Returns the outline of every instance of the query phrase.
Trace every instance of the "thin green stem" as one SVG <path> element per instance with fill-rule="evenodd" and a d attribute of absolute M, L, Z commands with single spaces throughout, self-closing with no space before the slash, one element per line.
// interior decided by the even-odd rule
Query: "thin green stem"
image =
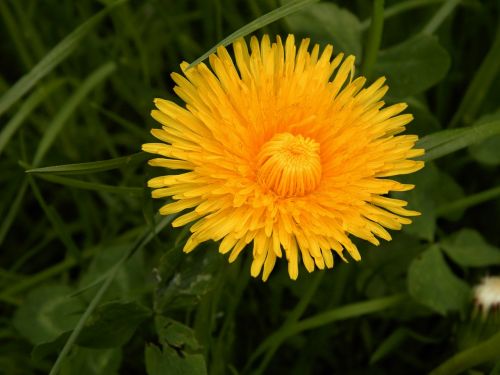
<path fill-rule="evenodd" d="M 446 0 L 408 0 L 403 2 L 397 3 L 390 7 L 385 10 L 383 15 L 385 20 L 386 20 L 399 14 L 413 9 L 426 6 L 431 5 L 445 1 Z M 361 26 L 361 30 L 366 30 L 370 26 L 371 18 L 369 18 L 362 21 Z"/>
<path fill-rule="evenodd" d="M 479 364 L 498 359 L 500 356 L 500 332 L 477 345 L 458 353 L 443 363 L 431 372 L 430 375 L 451 375 L 461 373 L 470 368 Z"/>
<path fill-rule="evenodd" d="M 366 77 L 370 77 L 374 66 L 376 62 L 378 53 L 381 43 L 384 20 L 384 0 L 374 0 L 373 5 L 371 24 L 368 33 L 368 38 L 363 59 L 362 69 L 361 67 L 362 74 Z"/>
<path fill-rule="evenodd" d="M 291 326 L 297 322 L 303 314 L 308 306 L 312 298 L 315 294 L 326 272 L 318 272 L 314 276 L 309 285 L 306 291 L 301 298 L 299 302 L 289 315 L 282 326 L 279 330 L 287 330 Z M 267 349 L 265 356 L 260 365 L 255 373 L 256 375 L 264 373 L 265 370 L 272 358 L 273 358 L 274 354 L 279 347 L 279 343 L 275 342 L 271 347 Z"/>
<path fill-rule="evenodd" d="M 437 208 L 436 213 L 438 216 L 442 216 L 454 211 L 468 208 L 487 201 L 500 197 L 500 186 L 498 186 L 479 193 L 471 195 L 466 197 L 447 204 Z"/>
<path fill-rule="evenodd" d="M 448 16 L 452 13 L 455 8 L 460 2 L 460 0 L 447 0 L 435 14 L 433 18 L 426 24 L 422 31 L 423 34 L 433 34 L 438 29 Z"/>

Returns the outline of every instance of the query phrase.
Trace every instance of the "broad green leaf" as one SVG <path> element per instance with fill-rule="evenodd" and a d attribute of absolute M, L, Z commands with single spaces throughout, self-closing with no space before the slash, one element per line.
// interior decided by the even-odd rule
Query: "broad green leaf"
<path fill-rule="evenodd" d="M 427 161 L 436 159 L 440 157 L 444 156 L 493 136 L 500 134 L 500 120 L 493 120 L 483 123 L 464 128 L 444 130 L 427 136 L 418 141 L 417 147 L 426 149 L 426 152 L 420 159 Z"/>
<path fill-rule="evenodd" d="M 13 322 L 15 327 L 20 333 L 34 344 L 38 344 L 55 338 L 65 331 L 74 327 L 79 318 L 79 314 L 83 308 L 83 302 L 78 299 L 69 297 L 73 291 L 71 288 L 65 285 L 53 285 L 47 284 L 34 289 L 28 294 L 23 304 L 19 307 L 14 316 Z"/>
<path fill-rule="evenodd" d="M 437 245 L 433 245 L 414 260 L 409 268 L 408 275 L 408 289 L 411 296 L 417 301 L 435 311 L 443 315 L 449 312 L 458 311 L 463 311 L 470 299 L 471 290 L 467 284 L 452 273 L 445 261 L 442 254 Z"/>
<path fill-rule="evenodd" d="M 484 139 L 483 141 L 476 143 L 469 147 L 469 152 L 472 157 L 477 161 L 484 164 L 488 165 L 495 166 L 500 164 L 500 131 L 498 134 Z M 476 123 L 476 125 L 480 125 L 494 120 L 500 121 L 500 111 L 481 117 Z"/>
<path fill-rule="evenodd" d="M 356 265 L 357 270 L 356 285 L 358 290 L 368 297 L 373 298 L 380 298 L 389 294 L 406 292 L 407 288 L 406 282 L 407 270 L 414 257 L 422 251 L 422 247 L 421 240 L 416 236 L 411 236 L 403 232 L 401 233 L 394 233 L 391 241 L 383 243 L 380 247 L 376 247 L 372 246 L 363 253 L 363 261 Z M 329 293 L 326 289 L 325 293 Z"/>
<path fill-rule="evenodd" d="M 226 46 L 228 45 L 237 39 L 245 36 L 267 25 L 291 14 L 319 0 L 292 0 L 286 4 L 248 23 L 244 26 L 231 34 L 225 38 L 188 66 L 191 68 L 204 60 L 209 56 L 216 51 L 219 46 Z"/>
<path fill-rule="evenodd" d="M 34 347 L 31 353 L 32 358 L 37 361 L 39 361 L 56 352 L 60 351 L 64 344 L 68 339 L 72 331 L 65 331 L 58 336 L 54 339 L 49 341 L 43 342 L 35 346 Z"/>
<path fill-rule="evenodd" d="M 495 166 L 500 165 L 500 135 L 496 135 L 487 139 L 482 142 L 477 144 L 470 147 L 469 151 L 472 157 L 477 161 L 486 165 Z"/>
<path fill-rule="evenodd" d="M 148 375 L 163 375 L 167 374 L 172 375 L 206 375 L 207 373 L 204 357 L 200 354 L 192 354 L 180 357 L 174 349 L 167 348 L 162 351 L 161 349 L 153 345 L 147 345 L 145 351 L 145 355 L 146 371 Z"/>
<path fill-rule="evenodd" d="M 160 315 L 156 319 L 155 326 L 160 342 L 164 348 L 170 346 L 179 350 L 191 352 L 199 350 L 200 346 L 196 338 L 193 330 L 189 327 L 177 321 Z"/>
<path fill-rule="evenodd" d="M 223 261 L 222 256 L 212 249 L 203 249 L 201 245 L 199 250 L 188 255 L 182 253 L 181 248 L 176 248 L 171 251 L 168 257 L 162 258 L 162 262 L 168 262 L 170 258 L 176 263 L 181 258 L 177 268 L 173 269 L 173 267 L 169 265 L 160 264 L 159 270 L 157 278 L 158 284 L 155 302 L 156 309 L 159 311 L 166 311 L 193 306 L 197 304 L 201 299 L 205 295 L 214 287 L 215 273 Z"/>
<path fill-rule="evenodd" d="M 143 253 L 138 251 L 128 259 L 117 273 L 116 277 L 111 284 L 104 298 L 109 300 L 114 299 L 120 299 L 131 300 L 136 298 L 145 291 L 148 286 L 146 283 L 146 277 L 144 273 L 144 267 Z M 124 245 L 104 247 L 100 249 L 92 259 L 92 261 L 85 273 L 81 277 L 79 283 L 79 290 L 86 297 L 94 291 L 92 287 L 101 283 L 107 276 L 109 272 L 131 245 L 125 243 Z"/>
<path fill-rule="evenodd" d="M 440 169 L 437 183 L 434 185 L 434 189 L 428 191 L 429 196 L 432 195 L 435 208 L 435 213 L 437 217 L 442 217 L 451 221 L 457 221 L 462 218 L 465 211 L 464 209 L 460 209 L 447 213 L 443 214 L 438 210 L 442 207 L 452 202 L 458 201 L 464 198 L 465 194 L 463 188 L 448 174 L 441 170 Z"/>
<path fill-rule="evenodd" d="M 438 187 L 440 188 L 443 181 L 440 172 L 434 164 L 429 163 L 421 170 L 411 175 L 403 176 L 399 179 L 406 183 L 414 184 L 415 188 L 409 192 L 393 193 L 392 195 L 408 202 L 408 208 L 420 212 L 421 216 L 411 217 L 412 223 L 403 227 L 404 232 L 429 241 L 433 241 L 436 228 L 436 214 L 435 209 L 437 202 Z"/>
<path fill-rule="evenodd" d="M 90 349 L 78 347 L 66 358 L 61 367 L 60 375 L 72 375 L 76 374 L 95 375 L 118 375 L 122 359 L 122 354 L 121 349 L 117 348 L 111 349 Z"/>
<path fill-rule="evenodd" d="M 125 0 L 118 0 L 96 14 L 90 18 L 78 27 L 51 50 L 35 67 L 12 86 L 0 99 L 0 116 L 6 111 L 41 79 L 49 73 L 60 63 L 72 53 L 80 44 L 82 40 L 104 16 L 117 6 L 123 4 Z"/>
<path fill-rule="evenodd" d="M 285 19 L 292 32 L 298 38 L 306 37 L 311 39 L 311 43 L 332 44 L 336 53 L 342 52 L 355 55 L 360 62 L 362 49 L 361 44 L 361 25 L 359 19 L 353 14 L 347 10 L 339 7 L 332 3 L 319 3 L 311 6 L 290 16 Z"/>
<path fill-rule="evenodd" d="M 41 139 L 32 162 L 36 167 L 41 161 L 56 139 L 57 136 L 63 128 L 67 121 L 74 112 L 77 107 L 94 88 L 108 77 L 116 68 L 116 64 L 113 62 L 107 62 L 98 68 L 88 76 L 73 94 L 61 107 L 59 111 L 44 133 Z"/>
<path fill-rule="evenodd" d="M 445 49 L 438 43 L 437 38 L 426 35 L 418 35 L 398 45 L 385 50 L 380 51 L 378 57 L 374 70 L 374 76 L 386 76 L 389 89 L 389 96 L 395 98 L 403 98 L 417 94 L 426 90 L 434 85 L 444 78 L 450 65 L 450 59 Z"/>
<path fill-rule="evenodd" d="M 452 260 L 461 265 L 467 267 L 482 267 L 500 264 L 500 249 L 487 243 L 478 231 L 466 228 L 441 241 L 440 246 Z"/>
<path fill-rule="evenodd" d="M 122 346 L 128 342 L 134 333 L 139 324 L 151 316 L 151 311 L 135 302 L 110 302 L 102 305 L 96 309 L 89 319 L 78 339 L 77 344 L 84 347 L 93 348 L 110 348 Z"/>
<path fill-rule="evenodd" d="M 30 169 L 26 170 L 26 173 L 45 174 L 70 175 L 88 174 L 106 171 L 128 166 L 137 163 L 146 159 L 147 157 L 144 151 L 130 155 L 111 159 L 92 162 L 88 162 L 53 166 Z"/>

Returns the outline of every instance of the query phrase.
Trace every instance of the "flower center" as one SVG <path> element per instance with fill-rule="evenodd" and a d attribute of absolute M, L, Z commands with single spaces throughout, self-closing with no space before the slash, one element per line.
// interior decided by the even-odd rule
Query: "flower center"
<path fill-rule="evenodd" d="M 281 133 L 276 135 L 263 145 L 257 157 L 257 164 L 258 166 L 257 177 L 258 182 L 282 197 L 302 196 L 316 189 L 321 179 L 321 174 L 320 145 L 312 139 L 304 137 L 300 135 L 293 135 L 289 133 Z"/>

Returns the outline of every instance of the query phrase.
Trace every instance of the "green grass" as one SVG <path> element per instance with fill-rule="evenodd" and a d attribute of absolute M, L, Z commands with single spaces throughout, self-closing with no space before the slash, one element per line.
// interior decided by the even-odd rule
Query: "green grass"
<path fill-rule="evenodd" d="M 476 316 L 472 295 L 474 286 L 485 276 L 500 272 L 500 110 L 499 97 L 500 7 L 497 1 L 456 0 L 356 1 L 275 0 L 101 1 L 8 0 L 0 2 L 0 208 L 0 311 L 0 373 L 10 374 L 284 374 L 456 374 L 470 369 L 473 374 L 496 374 L 500 368 L 498 311 L 487 319 Z M 378 248 L 360 242 L 362 262 L 336 263 L 333 270 L 309 274 L 302 268 L 298 281 L 289 280 L 285 264 L 279 264 L 266 284 L 249 276 L 251 249 L 232 265 L 216 251 L 216 243 L 207 243 L 187 256 L 181 251 L 189 230 L 170 226 L 173 216 L 160 218 L 145 183 L 153 174 L 140 145 L 151 140 L 153 98 L 159 97 L 177 101 L 169 75 L 184 61 L 197 65 L 218 47 L 242 36 L 266 34 L 309 36 L 314 43 L 333 43 L 337 52 L 356 53 L 357 68 L 372 80 L 385 74 L 390 87 L 386 102 L 406 101 L 415 118 L 407 132 L 420 135 L 419 146 L 426 148 L 426 169 L 401 179 L 417 188 L 400 196 L 423 215 Z"/>

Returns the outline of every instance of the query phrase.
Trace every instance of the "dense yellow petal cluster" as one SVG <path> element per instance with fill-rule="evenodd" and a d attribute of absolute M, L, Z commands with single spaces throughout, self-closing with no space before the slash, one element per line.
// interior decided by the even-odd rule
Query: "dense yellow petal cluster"
<path fill-rule="evenodd" d="M 174 73 L 175 92 L 187 104 L 184 108 L 168 100 L 156 99 L 152 115 L 163 127 L 151 131 L 162 143 L 143 144 L 143 150 L 162 157 L 150 160 L 151 165 L 179 171 L 151 179 L 149 185 L 155 198 L 170 197 L 173 201 L 163 206 L 159 213 L 166 215 L 184 211 L 172 224 L 177 227 L 191 223 L 191 235 L 183 250 L 189 252 L 204 240 L 220 241 L 219 250 L 233 262 L 248 244 L 253 243 L 251 275 L 267 279 L 277 259 L 286 256 L 290 278 L 297 279 L 300 259 L 308 271 L 334 267 L 333 251 L 345 261 L 345 249 L 354 260 L 360 260 L 360 254 L 348 235 L 353 235 L 379 245 L 378 238 L 392 239 L 386 228 L 397 230 L 412 221 L 405 217 L 419 214 L 404 208 L 407 202 L 385 196 L 392 191 L 405 191 L 414 187 L 384 177 L 411 173 L 423 167 L 423 162 L 409 159 L 422 155 L 425 150 L 413 148 L 418 137 L 414 135 L 398 135 L 412 119 L 411 114 L 400 114 L 407 106 L 403 103 L 385 107 L 381 100 L 388 89 L 382 77 L 365 89 L 365 77 L 354 78 L 354 56 L 333 55 L 333 48 L 329 44 L 322 52 L 317 44 L 309 51 L 309 39 L 303 39 L 297 49 L 294 38 L 291 34 L 284 44 L 278 36 L 272 44 L 268 36 L 250 39 L 250 50 L 242 38 L 233 44 L 234 62 L 227 50 L 221 46 L 209 59 L 211 69 L 202 63 L 190 69 L 186 63 L 181 64 L 183 75 Z"/>

